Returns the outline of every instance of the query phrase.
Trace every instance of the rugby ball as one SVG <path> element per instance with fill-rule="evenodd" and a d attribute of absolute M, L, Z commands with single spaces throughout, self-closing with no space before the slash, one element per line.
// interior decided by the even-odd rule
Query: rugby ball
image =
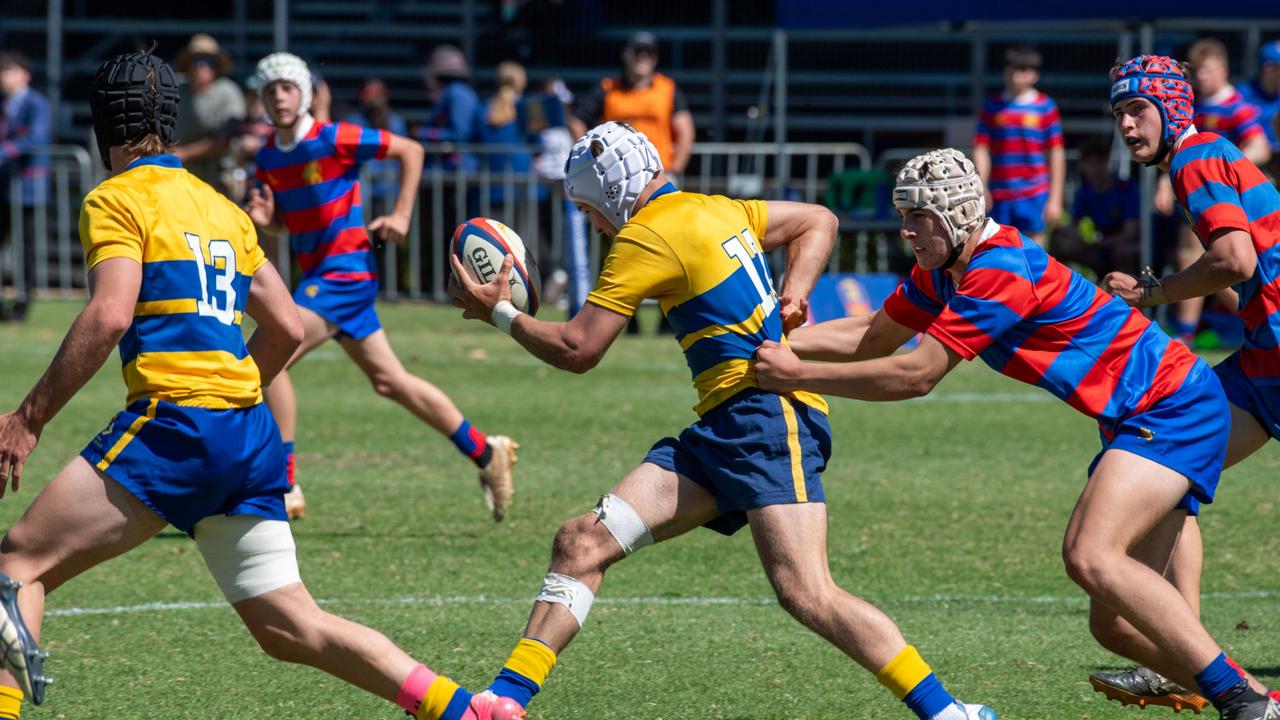
<path fill-rule="evenodd" d="M 513 255 L 514 263 L 509 278 L 512 304 L 520 311 L 535 316 L 539 306 L 540 280 L 535 262 L 519 235 L 506 225 L 493 219 L 478 217 L 459 225 L 452 236 L 451 251 L 477 282 L 488 283 L 496 277 L 506 255 Z"/>

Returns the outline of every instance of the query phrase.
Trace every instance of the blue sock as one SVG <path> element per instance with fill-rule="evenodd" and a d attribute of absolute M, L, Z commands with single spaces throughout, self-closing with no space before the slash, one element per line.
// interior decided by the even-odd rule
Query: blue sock
<path fill-rule="evenodd" d="M 488 445 L 486 436 L 477 430 L 464 418 L 460 426 L 449 437 L 459 451 L 470 458 L 480 467 L 486 467 L 492 456 L 492 451 Z"/>
<path fill-rule="evenodd" d="M 920 720 L 927 720 L 955 703 L 955 699 L 943 686 L 934 673 L 930 673 L 903 698 L 903 702 L 913 711 Z"/>
<path fill-rule="evenodd" d="M 531 680 L 507 668 L 503 668 L 488 689 L 499 696 L 508 697 L 516 701 L 523 707 L 527 707 L 532 698 L 541 690 L 538 684 Z"/>
<path fill-rule="evenodd" d="M 1202 693 L 1212 701 L 1217 699 L 1222 695 L 1237 685 L 1244 679 L 1242 673 L 1224 653 L 1220 653 L 1209 665 L 1195 675 L 1195 680 Z"/>
<path fill-rule="evenodd" d="M 472 696 L 473 694 L 460 687 L 455 692 L 441 716 L 439 720 L 461 720 L 469 708 Z"/>
<path fill-rule="evenodd" d="M 1170 320 L 1170 324 L 1176 335 L 1186 335 L 1193 334 L 1197 328 L 1197 324 L 1185 322 L 1175 317 Z"/>

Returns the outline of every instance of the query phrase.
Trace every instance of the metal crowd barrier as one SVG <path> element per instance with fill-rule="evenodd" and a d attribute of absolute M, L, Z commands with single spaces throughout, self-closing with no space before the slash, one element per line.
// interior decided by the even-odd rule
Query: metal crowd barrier
<path fill-rule="evenodd" d="M 454 226 L 475 215 L 493 217 L 513 227 L 531 247 L 544 273 L 566 266 L 567 214 L 562 181 L 538 176 L 531 161 L 542 152 L 537 145 L 428 144 L 419 195 L 408 234 L 402 246 L 383 248 L 381 270 L 386 298 L 426 298 L 447 302 L 448 245 Z M 831 174 L 873 167 L 869 153 L 861 144 L 772 143 L 703 143 L 696 145 L 688 166 L 676 184 L 687 190 L 752 198 L 781 198 L 823 203 Z M 42 262 L 36 262 L 36 288 L 70 290 L 84 287 L 77 228 L 80 201 L 101 177 L 88 152 L 80 146 L 60 145 L 40 149 L 51 158 L 50 193 L 38 207 L 33 248 Z M 884 268 L 886 234 L 896 234 L 896 229 L 843 218 L 842 236 L 856 242 L 851 258 L 834 252 L 830 268 L 863 271 Z M 361 177 L 365 222 L 392 211 L 399 189 L 399 168 L 395 161 L 364 167 Z M 589 232 L 588 263 L 591 282 L 602 258 L 601 238 Z M 286 235 L 277 242 L 278 266 L 288 268 L 291 261 Z M 18 260 L 10 265 L 22 273 L 22 243 L 9 243 L 10 251 Z M 22 237 L 22 212 L 14 212 L 11 230 L 14 237 Z M 9 200 L 20 210 L 20 187 L 15 178 Z"/>
<path fill-rule="evenodd" d="M 48 156 L 50 164 L 48 184 L 37 186 L 32 218 L 34 227 L 26 229 L 21 176 L 15 172 L 10 175 L 7 200 L 10 206 L 8 241 L 4 248 L 5 265 L 9 268 L 16 286 L 30 285 L 36 289 L 56 289 L 67 291 L 84 287 L 83 272 L 75 272 L 82 264 L 82 253 L 78 238 L 79 213 L 81 201 L 98 180 L 97 166 L 86 150 L 79 145 L 50 145 L 34 148 L 34 154 Z M 31 236 L 31 251 L 35 252 L 34 278 L 25 278 L 27 244 L 22 239 Z M 55 269 L 50 273 L 51 263 Z"/>

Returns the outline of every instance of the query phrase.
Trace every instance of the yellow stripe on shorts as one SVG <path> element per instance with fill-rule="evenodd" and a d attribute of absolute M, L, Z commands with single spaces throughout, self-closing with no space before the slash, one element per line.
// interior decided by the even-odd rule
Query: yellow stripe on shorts
<path fill-rule="evenodd" d="M 782 411 L 787 431 L 787 441 L 789 450 L 793 483 L 797 502 L 807 502 L 807 493 L 802 462 L 802 456 L 798 433 L 798 424 L 794 409 L 789 399 L 785 397 L 779 396 Z"/>
<path fill-rule="evenodd" d="M 114 460 L 125 448 L 148 421 L 155 418 L 159 399 L 151 399 L 144 415 L 137 417 L 127 430 L 99 462 L 96 467 L 104 472 Z"/>

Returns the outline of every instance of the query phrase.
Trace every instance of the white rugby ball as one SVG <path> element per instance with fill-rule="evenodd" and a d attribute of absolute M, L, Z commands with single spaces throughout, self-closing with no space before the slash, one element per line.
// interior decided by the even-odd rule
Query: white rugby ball
<path fill-rule="evenodd" d="M 535 263 L 519 235 L 506 225 L 493 219 L 478 217 L 459 225 L 452 236 L 451 251 L 477 282 L 488 283 L 499 273 L 505 255 L 513 255 L 514 262 L 509 282 L 513 305 L 521 311 L 535 316 L 539 306 L 540 280 Z"/>

